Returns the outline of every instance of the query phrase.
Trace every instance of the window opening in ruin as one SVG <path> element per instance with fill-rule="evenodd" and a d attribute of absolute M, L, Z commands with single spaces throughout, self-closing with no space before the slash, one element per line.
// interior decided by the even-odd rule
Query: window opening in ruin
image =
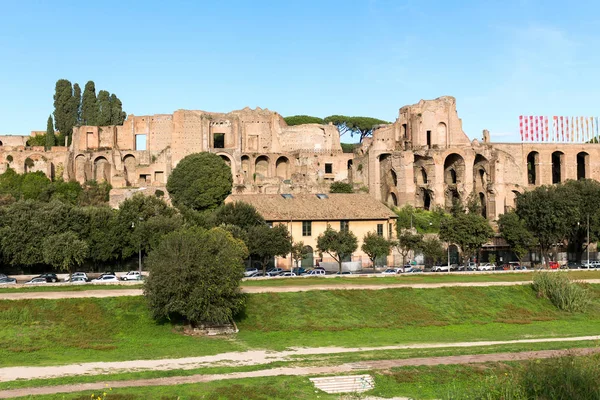
<path fill-rule="evenodd" d="M 377 224 L 377 235 L 383 237 L 383 224 Z"/>
<path fill-rule="evenodd" d="M 482 187 L 483 186 L 485 186 L 485 171 L 483 168 L 479 170 L 479 173 Z"/>
<path fill-rule="evenodd" d="M 347 169 L 352 169 L 353 163 L 353 161 L 352 160 L 348 160 L 347 167 Z M 1 146 L 1 141 L 0 144 Z"/>
<path fill-rule="evenodd" d="M 536 185 L 537 183 L 537 163 L 538 153 L 536 152 L 532 152 L 528 154 L 527 159 L 528 184 L 532 185 Z"/>
<path fill-rule="evenodd" d="M 388 205 L 393 206 L 397 206 L 398 204 L 397 198 L 395 194 L 396 193 L 391 192 L 388 196 Z"/>
<path fill-rule="evenodd" d="M 302 236 L 308 237 L 312 236 L 312 222 L 310 221 L 302 221 Z"/>
<path fill-rule="evenodd" d="M 421 170 L 422 179 L 424 184 L 427 184 L 428 183 L 427 174 L 425 170 L 426 169 L 422 167 Z"/>
<path fill-rule="evenodd" d="M 164 180 L 164 172 L 162 171 L 155 171 L 155 177 L 154 181 L 160 183 L 165 183 Z"/>
<path fill-rule="evenodd" d="M 552 183 L 555 184 L 560 183 L 562 180 L 561 172 L 562 164 L 562 159 L 563 153 L 559 152 L 555 152 L 553 153 L 552 154 Z"/>
<path fill-rule="evenodd" d="M 327 174 L 331 174 L 333 169 L 333 164 L 331 163 L 325 163 L 325 173 Z"/>
<path fill-rule="evenodd" d="M 223 133 L 215 133 L 213 139 L 213 148 L 225 148 L 225 134 Z"/>
<path fill-rule="evenodd" d="M 391 223 L 388 223 L 388 239 L 391 239 L 393 236 L 393 227 Z"/>
<path fill-rule="evenodd" d="M 407 133 L 407 124 L 402 124 L 402 135 L 404 139 L 407 139 L 408 138 Z"/>
<path fill-rule="evenodd" d="M 1 140 L 0 142 L 0 146 L 3 146 L 3 144 Z"/>
<path fill-rule="evenodd" d="M 394 170 L 390 170 L 392 181 L 394 187 L 397 187 L 397 176 Z"/>
<path fill-rule="evenodd" d="M 93 142 L 93 132 L 87 132 L 86 139 L 86 148 L 96 147 L 98 146 L 92 146 Z"/>
<path fill-rule="evenodd" d="M 138 151 L 145 151 L 147 146 L 147 135 L 145 134 L 139 134 L 135 135 L 135 149 Z"/>
<path fill-rule="evenodd" d="M 450 170 L 451 183 L 453 184 L 457 184 L 457 178 L 456 171 L 453 169 Z"/>
<path fill-rule="evenodd" d="M 142 183 L 149 183 L 150 181 L 150 175 L 144 174 L 140 174 L 139 177 L 139 182 Z"/>
<path fill-rule="evenodd" d="M 348 232 L 349 230 L 349 221 L 347 220 L 341 220 L 340 223 L 340 231 L 343 231 Z"/>
<path fill-rule="evenodd" d="M 427 145 L 428 148 L 431 148 L 431 132 L 429 129 L 426 133 L 426 137 Z"/>
<path fill-rule="evenodd" d="M 584 152 L 581 152 L 577 154 L 577 180 L 586 179 L 586 163 L 588 155 L 588 154 Z"/>
<path fill-rule="evenodd" d="M 484 193 L 479 192 L 479 198 L 481 206 L 481 213 L 484 218 L 487 218 L 487 210 L 486 201 Z"/>
<path fill-rule="evenodd" d="M 431 198 L 430 194 L 428 190 L 424 190 L 423 195 L 423 209 L 429 211 L 431 206 Z"/>

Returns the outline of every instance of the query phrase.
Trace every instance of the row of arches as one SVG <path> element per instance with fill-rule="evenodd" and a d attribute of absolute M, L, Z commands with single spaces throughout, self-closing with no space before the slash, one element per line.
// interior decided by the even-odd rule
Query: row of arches
<path fill-rule="evenodd" d="M 251 173 L 255 174 L 254 178 L 264 178 L 275 177 L 286 180 L 291 178 L 292 170 L 289 158 L 285 156 L 278 157 L 273 165 L 271 165 L 271 160 L 267 155 L 262 155 L 255 158 L 253 163 L 248 155 L 243 155 L 241 158 L 241 174 L 246 177 L 250 177 Z M 232 158 L 226 154 L 218 154 L 233 170 Z M 233 172 L 235 177 L 235 171 L 231 171 Z"/>
<path fill-rule="evenodd" d="M 566 178 L 565 159 L 565 154 L 560 151 L 556 151 L 551 154 L 550 165 L 551 183 L 555 184 L 563 182 Z M 541 162 L 539 152 L 533 151 L 527 155 L 527 179 L 529 185 L 537 185 L 541 184 L 540 173 L 540 168 Z M 576 178 L 577 180 L 590 178 L 589 163 L 589 154 L 586 152 L 579 152 L 576 156 Z"/>

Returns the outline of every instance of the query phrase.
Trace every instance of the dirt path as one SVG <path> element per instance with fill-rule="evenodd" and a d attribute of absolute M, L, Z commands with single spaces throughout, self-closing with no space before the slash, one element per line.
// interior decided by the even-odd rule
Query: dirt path
<path fill-rule="evenodd" d="M 0 368 L 0 382 L 12 381 L 19 379 L 42 379 L 90 374 L 94 375 L 125 372 L 156 370 L 194 369 L 221 366 L 246 366 L 264 364 L 280 361 L 292 361 L 295 356 L 301 356 L 335 354 L 376 351 L 414 349 L 461 348 L 530 343 L 568 342 L 579 341 L 595 341 L 600 340 L 600 335 L 594 336 L 559 338 L 546 338 L 498 341 L 459 342 L 453 343 L 425 343 L 391 346 L 351 348 L 335 347 L 299 348 L 279 352 L 260 350 L 224 353 L 211 356 L 150 360 L 136 360 L 116 362 L 96 362 L 44 367 L 26 366 Z"/>
<path fill-rule="evenodd" d="M 378 290 L 394 288 L 410 288 L 419 289 L 453 287 L 481 287 L 527 285 L 532 281 L 514 281 L 512 282 L 459 282 L 437 283 L 397 284 L 376 284 L 370 285 L 350 284 L 297 286 L 255 287 L 242 287 L 242 291 L 246 293 L 269 293 L 300 292 L 326 290 Z M 46 299 L 89 298 L 97 298 L 127 296 L 140 296 L 143 294 L 142 289 L 108 289 L 106 290 L 72 291 L 42 292 L 22 292 L 10 293 L 8 292 L 0 293 L 0 300 Z M 600 279 L 590 279 L 582 281 L 589 283 L 600 284 Z"/>
<path fill-rule="evenodd" d="M 357 363 L 351 363 L 334 366 L 312 367 L 287 367 L 263 370 L 213 375 L 194 375 L 190 376 L 146 379 L 123 381 L 110 381 L 91 383 L 8 390 L 0 391 L 0 398 L 10 398 L 31 395 L 37 395 L 63 393 L 68 393 L 91 390 L 103 391 L 108 387 L 113 389 L 125 387 L 140 387 L 188 384 L 230 379 L 267 377 L 268 376 L 302 376 L 326 374 L 354 373 L 360 370 L 379 370 L 405 366 L 462 364 L 492 362 L 513 361 L 548 358 L 567 354 L 580 355 L 586 355 L 600 353 L 600 348 L 587 348 L 583 349 L 534 351 L 528 352 L 470 355 L 389 360 L 369 361 Z"/>

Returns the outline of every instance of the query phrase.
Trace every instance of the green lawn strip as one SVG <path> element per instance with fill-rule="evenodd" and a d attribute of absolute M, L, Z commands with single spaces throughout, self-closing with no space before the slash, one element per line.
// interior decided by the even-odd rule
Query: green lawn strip
<path fill-rule="evenodd" d="M 492 340 L 511 340 L 529 338 L 594 335 L 600 333 L 600 285 L 588 285 L 593 298 L 592 305 L 586 313 L 574 314 L 558 311 L 548 300 L 537 298 L 530 286 L 449 288 L 429 289 L 387 289 L 379 291 L 357 290 L 255 294 L 249 295 L 245 315 L 238 317 L 239 334 L 224 338 L 183 336 L 180 327 L 167 323 L 159 324 L 151 320 L 143 297 L 123 297 L 47 300 L 0 301 L 0 366 L 52 365 L 94 361 L 116 361 L 200 356 L 252 349 L 283 350 L 292 347 L 318 347 L 333 346 L 354 347 Z"/>
<path fill-rule="evenodd" d="M 91 375 L 85 375 L 46 379 L 19 380 L 8 382 L 0 382 L 0 390 L 5 390 L 21 388 L 49 386 L 95 382 L 132 380 L 181 376 L 216 374 L 262 370 L 284 367 L 303 366 L 326 366 L 382 360 L 468 355 L 545 350 L 561 350 L 575 348 L 583 348 L 599 346 L 599 342 L 587 341 L 578 341 L 574 342 L 559 342 L 518 344 L 464 348 L 415 349 L 397 350 L 385 350 L 349 353 L 302 356 L 290 356 L 291 361 L 279 361 L 251 366 L 233 367 L 214 367 L 191 369 L 180 369 L 164 371 L 146 371 Z"/>
<path fill-rule="evenodd" d="M 350 278 L 344 277 L 327 278 L 317 277 L 305 277 L 268 279 L 254 280 L 250 279 L 246 280 L 242 283 L 242 287 L 283 286 L 302 286 L 325 285 L 346 285 L 350 284 L 361 285 L 367 285 L 410 284 L 433 283 L 503 282 L 528 281 L 533 280 L 533 272 L 526 272 L 522 273 L 507 273 L 487 274 L 481 273 L 447 274 L 442 273 L 426 274 L 410 274 L 390 276 L 375 276 L 365 277 L 359 276 Z M 575 279 L 600 279 L 600 270 L 572 270 L 567 272 L 570 278 Z"/>
<path fill-rule="evenodd" d="M 248 378 L 242 379 L 218 381 L 194 384 L 185 384 L 173 386 L 164 386 L 120 388 L 89 391 L 51 395 L 21 397 L 17 399 L 65 399 L 88 400 L 93 395 L 97 396 L 105 392 L 107 393 L 106 400 L 128 399 L 126 400 L 143 399 L 185 400 L 200 399 L 216 400 L 221 399 L 271 399 L 275 400 L 298 399 L 339 399 L 340 395 L 331 395 L 316 389 L 307 377 L 278 376 L 274 377 Z"/>
<path fill-rule="evenodd" d="M 44 285 L 25 287 L 0 287 L 0 293 L 6 293 L 51 292 L 74 292 L 100 290 L 112 290 L 135 289 L 143 289 L 143 284 L 119 285 L 104 284 L 96 285 L 92 284 L 88 285 L 57 285 L 47 284 L 49 285 Z"/>

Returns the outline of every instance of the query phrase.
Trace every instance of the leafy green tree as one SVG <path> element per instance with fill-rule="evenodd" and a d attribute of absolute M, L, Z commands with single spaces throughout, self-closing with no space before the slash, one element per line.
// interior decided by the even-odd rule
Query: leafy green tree
<path fill-rule="evenodd" d="M 390 241 L 379 235 L 375 232 L 368 232 L 363 238 L 363 243 L 361 247 L 362 251 L 367 254 L 372 263 L 374 269 L 376 265 L 376 259 L 387 256 L 390 252 L 392 245 Z"/>
<path fill-rule="evenodd" d="M 53 120 L 51 114 L 48 118 L 47 124 L 47 128 L 45 136 L 45 146 L 47 150 L 56 145 L 55 130 L 54 132 Z"/>
<path fill-rule="evenodd" d="M 532 249 L 537 247 L 536 239 L 526 227 L 524 221 L 519 217 L 515 211 L 511 211 L 499 216 L 498 220 L 498 224 L 501 235 L 506 241 L 518 259 L 520 260 Z"/>
<path fill-rule="evenodd" d="M 207 231 L 196 228 L 175 231 L 165 236 L 157 248 L 150 253 L 147 260 L 150 275 L 144 286 L 144 294 L 153 317 L 158 320 L 166 319 L 171 320 L 182 318 L 194 327 L 203 324 L 219 324 L 232 322 L 234 316 L 244 308 L 245 299 L 240 289 L 240 285 L 244 269 L 243 260 L 247 255 L 247 249 L 241 241 L 235 239 L 226 231 L 220 228 L 214 228 Z"/>
<path fill-rule="evenodd" d="M 57 269 L 67 271 L 72 274 L 74 272 L 73 268 L 82 264 L 86 259 L 88 252 L 88 244 L 84 241 L 79 239 L 78 235 L 68 230 L 67 232 L 59 233 L 45 238 L 42 243 L 44 262 L 51 265 Z"/>
<path fill-rule="evenodd" d="M 265 224 L 265 222 L 263 218 L 253 206 L 247 203 L 241 202 L 233 202 L 231 203 L 223 204 L 216 209 L 213 215 L 214 217 L 214 226 L 227 225 L 235 225 L 247 231 L 250 227 Z"/>
<path fill-rule="evenodd" d="M 83 125 L 97 125 L 98 113 L 98 105 L 96 95 L 95 83 L 92 81 L 88 81 L 85 86 L 82 99 L 81 110 L 81 121 Z"/>
<path fill-rule="evenodd" d="M 446 252 L 441 241 L 434 237 L 428 237 L 430 238 L 425 238 L 422 242 L 420 250 L 421 250 L 426 260 L 428 260 L 432 263 L 429 265 L 436 265 L 445 258 Z"/>
<path fill-rule="evenodd" d="M 39 200 L 42 195 L 47 189 L 52 184 L 50 180 L 41 170 L 36 172 L 26 173 L 23 176 L 20 189 L 22 198 L 26 200 L 30 199 L 33 200 Z"/>
<path fill-rule="evenodd" d="M 552 257 L 551 251 L 557 243 L 563 243 L 570 235 L 576 222 L 581 220 L 581 211 L 578 206 L 577 196 L 570 192 L 568 187 L 561 185 L 555 186 L 542 186 L 522 194 L 517 197 L 516 213 L 523 221 L 527 229 L 537 240 L 546 261 L 546 266 L 549 267 L 549 261 Z"/>
<path fill-rule="evenodd" d="M 95 181 L 87 181 L 83 186 L 78 198 L 78 204 L 81 206 L 98 206 L 106 204 L 109 202 L 110 192 L 112 188 L 108 182 L 104 182 L 98 183 Z"/>
<path fill-rule="evenodd" d="M 403 229 L 397 233 L 397 239 L 394 244 L 396 248 L 403 257 L 403 265 L 406 265 L 406 257 L 411 251 L 414 252 L 422 249 L 423 243 L 423 235 L 418 233 L 414 234 L 411 230 Z"/>
<path fill-rule="evenodd" d="M 440 239 L 450 244 L 455 244 L 459 246 L 463 255 L 463 260 L 465 264 L 484 244 L 490 240 L 493 235 L 493 231 L 487 220 L 480 215 L 469 213 L 462 213 L 445 220 L 441 223 L 439 235 Z"/>
<path fill-rule="evenodd" d="M 324 124 L 324 120 L 321 118 L 312 116 L 304 115 L 297 115 L 293 116 L 289 116 L 284 118 L 285 121 L 288 126 L 292 126 L 306 124 Z"/>
<path fill-rule="evenodd" d="M 354 117 L 339 115 L 333 115 L 325 118 L 324 121 L 336 125 L 341 135 L 349 132 L 353 138 L 355 134 L 359 136 L 360 142 L 366 137 L 371 136 L 373 131 L 377 126 L 389 124 L 387 121 L 369 117 Z"/>
<path fill-rule="evenodd" d="M 23 175 L 18 174 L 13 168 L 8 168 L 4 173 L 0 175 L 0 193 L 5 195 L 10 194 L 15 200 L 21 199 L 22 196 L 21 191 L 21 187 Z"/>
<path fill-rule="evenodd" d="M 97 98 L 97 122 L 96 120 L 98 126 L 104 126 L 111 125 L 112 117 L 112 108 L 110 100 L 110 92 L 103 90 L 99 90 Z"/>
<path fill-rule="evenodd" d="M 562 186 L 565 193 L 569 193 L 569 195 L 576 205 L 579 218 L 571 224 L 571 230 L 568 235 L 568 251 L 576 254 L 577 260 L 581 260 L 581 256 L 588 246 L 587 238 L 588 232 L 588 222 L 589 224 L 589 240 L 591 244 L 600 241 L 600 183 L 590 179 L 582 179 L 580 180 L 568 180 Z"/>
<path fill-rule="evenodd" d="M 291 240 L 288 229 L 285 225 L 276 225 L 272 227 L 262 223 L 262 225 L 253 226 L 248 229 L 248 250 L 251 256 L 258 258 L 261 264 L 263 275 L 266 273 L 266 268 L 270 260 L 276 256 L 285 256 L 291 252 Z"/>
<path fill-rule="evenodd" d="M 330 193 L 353 193 L 353 185 L 349 183 L 339 182 L 332 182 L 330 186 Z"/>
<path fill-rule="evenodd" d="M 78 111 L 79 103 L 74 92 L 71 82 L 65 79 L 61 79 L 56 82 L 54 98 L 54 120 L 56 128 L 63 136 L 70 137 L 72 134 L 72 128 L 77 124 L 78 118 Z"/>
<path fill-rule="evenodd" d="M 126 118 L 126 113 L 122 109 L 122 103 L 120 99 L 114 94 L 110 95 L 111 118 L 110 125 L 122 125 Z"/>
<path fill-rule="evenodd" d="M 351 256 L 358 246 L 358 241 L 355 235 L 351 231 L 347 230 L 336 231 L 328 225 L 327 229 L 317 237 L 317 248 L 319 252 L 329 254 L 338 264 L 340 274 L 342 271 L 342 263 L 345 258 Z"/>
<path fill-rule="evenodd" d="M 27 146 L 46 146 L 47 141 L 45 133 L 44 135 L 40 135 L 30 136 L 26 143 Z"/>
<path fill-rule="evenodd" d="M 122 233 L 118 224 L 118 211 L 114 210 L 107 206 L 90 206 L 80 208 L 87 223 L 85 227 L 85 232 L 80 236 L 87 241 L 89 252 L 89 259 L 96 265 L 113 261 L 119 259 L 122 253 L 122 245 L 120 238 Z"/>
<path fill-rule="evenodd" d="M 170 195 L 174 205 L 178 207 L 184 206 L 199 211 L 213 209 L 220 205 L 231 192 L 233 182 L 230 167 L 217 155 L 205 152 L 188 155 L 177 164 L 168 179 L 166 188 Z"/>
<path fill-rule="evenodd" d="M 400 209 L 396 209 L 395 212 L 398 216 L 396 226 L 398 234 L 404 229 L 415 228 L 420 233 L 438 233 L 442 221 L 450 217 L 450 215 L 445 212 L 443 208 L 439 207 L 435 207 L 431 210 L 417 209 L 410 205 L 406 205 Z"/>
<path fill-rule="evenodd" d="M 357 148 L 358 145 L 359 147 L 359 144 L 353 143 L 341 143 L 341 145 L 343 153 L 353 153 L 355 148 Z"/>
<path fill-rule="evenodd" d="M 182 228 L 183 224 L 183 218 L 179 215 L 173 215 L 169 216 L 163 215 L 152 216 L 147 220 L 140 221 L 138 226 L 135 228 L 133 233 L 135 242 L 140 246 L 143 252 L 147 254 L 152 250 L 158 247 L 161 239 L 167 234 Z"/>
<path fill-rule="evenodd" d="M 294 268 L 299 267 L 301 262 L 308 254 L 308 250 L 303 241 L 298 241 L 300 242 L 294 242 L 292 246 L 290 251 L 293 262 L 292 268 Z"/>

